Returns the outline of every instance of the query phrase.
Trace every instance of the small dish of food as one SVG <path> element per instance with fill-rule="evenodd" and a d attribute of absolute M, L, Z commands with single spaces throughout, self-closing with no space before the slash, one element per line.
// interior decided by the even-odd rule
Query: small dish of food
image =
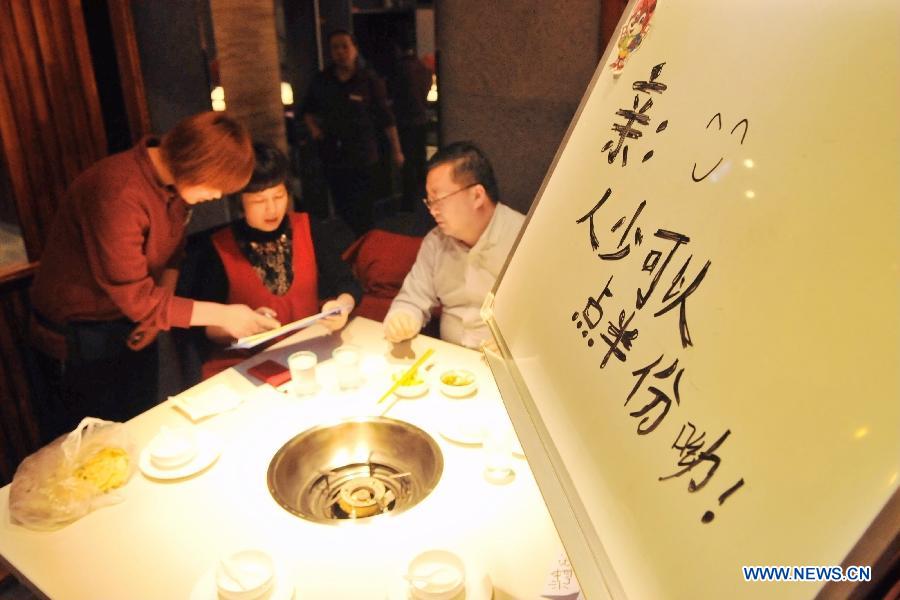
<path fill-rule="evenodd" d="M 440 379 L 440 389 L 445 395 L 456 398 L 460 398 L 468 396 L 474 393 L 477 389 L 477 383 L 475 375 L 470 371 L 462 369 L 452 369 L 441 374 Z"/>
<path fill-rule="evenodd" d="M 394 391 L 397 396 L 403 398 L 416 398 L 427 393 L 429 386 L 423 374 L 418 370 L 405 379 L 401 381 Z M 392 376 L 392 381 L 396 382 L 402 378 L 406 372 L 406 369 L 396 371 Z"/>

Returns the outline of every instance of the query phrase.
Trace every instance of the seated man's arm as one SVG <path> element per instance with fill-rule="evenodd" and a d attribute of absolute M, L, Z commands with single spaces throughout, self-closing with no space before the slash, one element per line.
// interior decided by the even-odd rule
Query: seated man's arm
<path fill-rule="evenodd" d="M 436 235 L 430 234 L 425 237 L 420 248 L 415 262 L 404 280 L 401 290 L 394 299 L 384 321 L 385 337 L 392 343 L 415 337 L 430 317 L 431 309 L 439 304 L 436 288 L 437 265 L 440 251 L 440 241 Z"/>

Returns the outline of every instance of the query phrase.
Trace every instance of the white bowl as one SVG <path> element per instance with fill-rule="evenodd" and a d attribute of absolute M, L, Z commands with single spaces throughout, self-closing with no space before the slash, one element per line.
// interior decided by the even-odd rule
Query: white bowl
<path fill-rule="evenodd" d="M 406 385 L 400 385 L 395 388 L 394 392 L 398 397 L 405 398 L 416 398 L 426 393 L 429 389 L 429 385 L 421 370 L 415 376 L 419 383 L 413 383 Z M 392 376 L 392 382 L 395 382 L 399 379 L 406 373 L 407 369 L 402 369 L 395 372 Z"/>
<path fill-rule="evenodd" d="M 239 551 L 223 558 L 219 563 L 216 569 L 215 581 L 219 596 L 225 600 L 255 600 L 268 593 L 273 586 L 275 577 L 275 563 L 271 556 L 260 550 L 249 549 Z"/>
<path fill-rule="evenodd" d="M 406 577 L 411 595 L 418 600 L 450 600 L 456 596 L 465 588 L 466 582 L 465 564 L 461 558 L 452 552 L 445 550 L 427 550 L 416 556 L 409 564 Z"/>
<path fill-rule="evenodd" d="M 452 397 L 464 397 L 474 393 L 477 389 L 477 381 L 475 375 L 470 371 L 463 369 L 452 369 L 441 374 L 440 379 L 440 390 L 446 395 Z"/>
<path fill-rule="evenodd" d="M 197 454 L 198 450 L 196 436 L 191 430 L 181 428 L 173 429 L 164 426 L 157 435 L 153 438 L 148 446 L 148 450 L 151 463 L 159 469 L 172 469 L 180 467 L 191 461 Z"/>

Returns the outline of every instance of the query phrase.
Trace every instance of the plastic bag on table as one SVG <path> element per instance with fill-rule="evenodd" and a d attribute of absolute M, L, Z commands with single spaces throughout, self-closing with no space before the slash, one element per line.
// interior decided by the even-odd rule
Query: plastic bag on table
<path fill-rule="evenodd" d="M 73 431 L 62 436 L 25 459 L 14 474 L 9 497 L 9 511 L 13 520 L 30 529 L 43 530 L 56 529 L 75 521 L 97 508 L 121 502 L 124 498 L 111 491 L 122 486 L 130 479 L 136 468 L 135 444 L 122 423 L 112 422 L 86 416 Z"/>

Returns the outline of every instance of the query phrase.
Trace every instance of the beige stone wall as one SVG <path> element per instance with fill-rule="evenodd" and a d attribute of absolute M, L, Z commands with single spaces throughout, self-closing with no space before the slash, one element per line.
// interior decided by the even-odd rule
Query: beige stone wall
<path fill-rule="evenodd" d="M 523 212 L 529 209 L 590 80 L 602 52 L 600 45 L 600 0 L 566 0 L 562 2 L 538 2 L 534 0 L 442 0 L 436 3 L 436 22 L 439 63 L 442 138 L 444 143 L 465 139 L 472 139 L 489 154 L 497 173 L 503 201 Z"/>
<path fill-rule="evenodd" d="M 286 143 L 283 110 L 280 94 L 280 74 L 276 31 L 274 2 L 263 0 L 248 2 L 241 0 L 211 0 L 210 3 L 220 76 L 228 112 L 244 121 L 251 131 L 255 140 L 269 142 L 286 151 Z"/>

